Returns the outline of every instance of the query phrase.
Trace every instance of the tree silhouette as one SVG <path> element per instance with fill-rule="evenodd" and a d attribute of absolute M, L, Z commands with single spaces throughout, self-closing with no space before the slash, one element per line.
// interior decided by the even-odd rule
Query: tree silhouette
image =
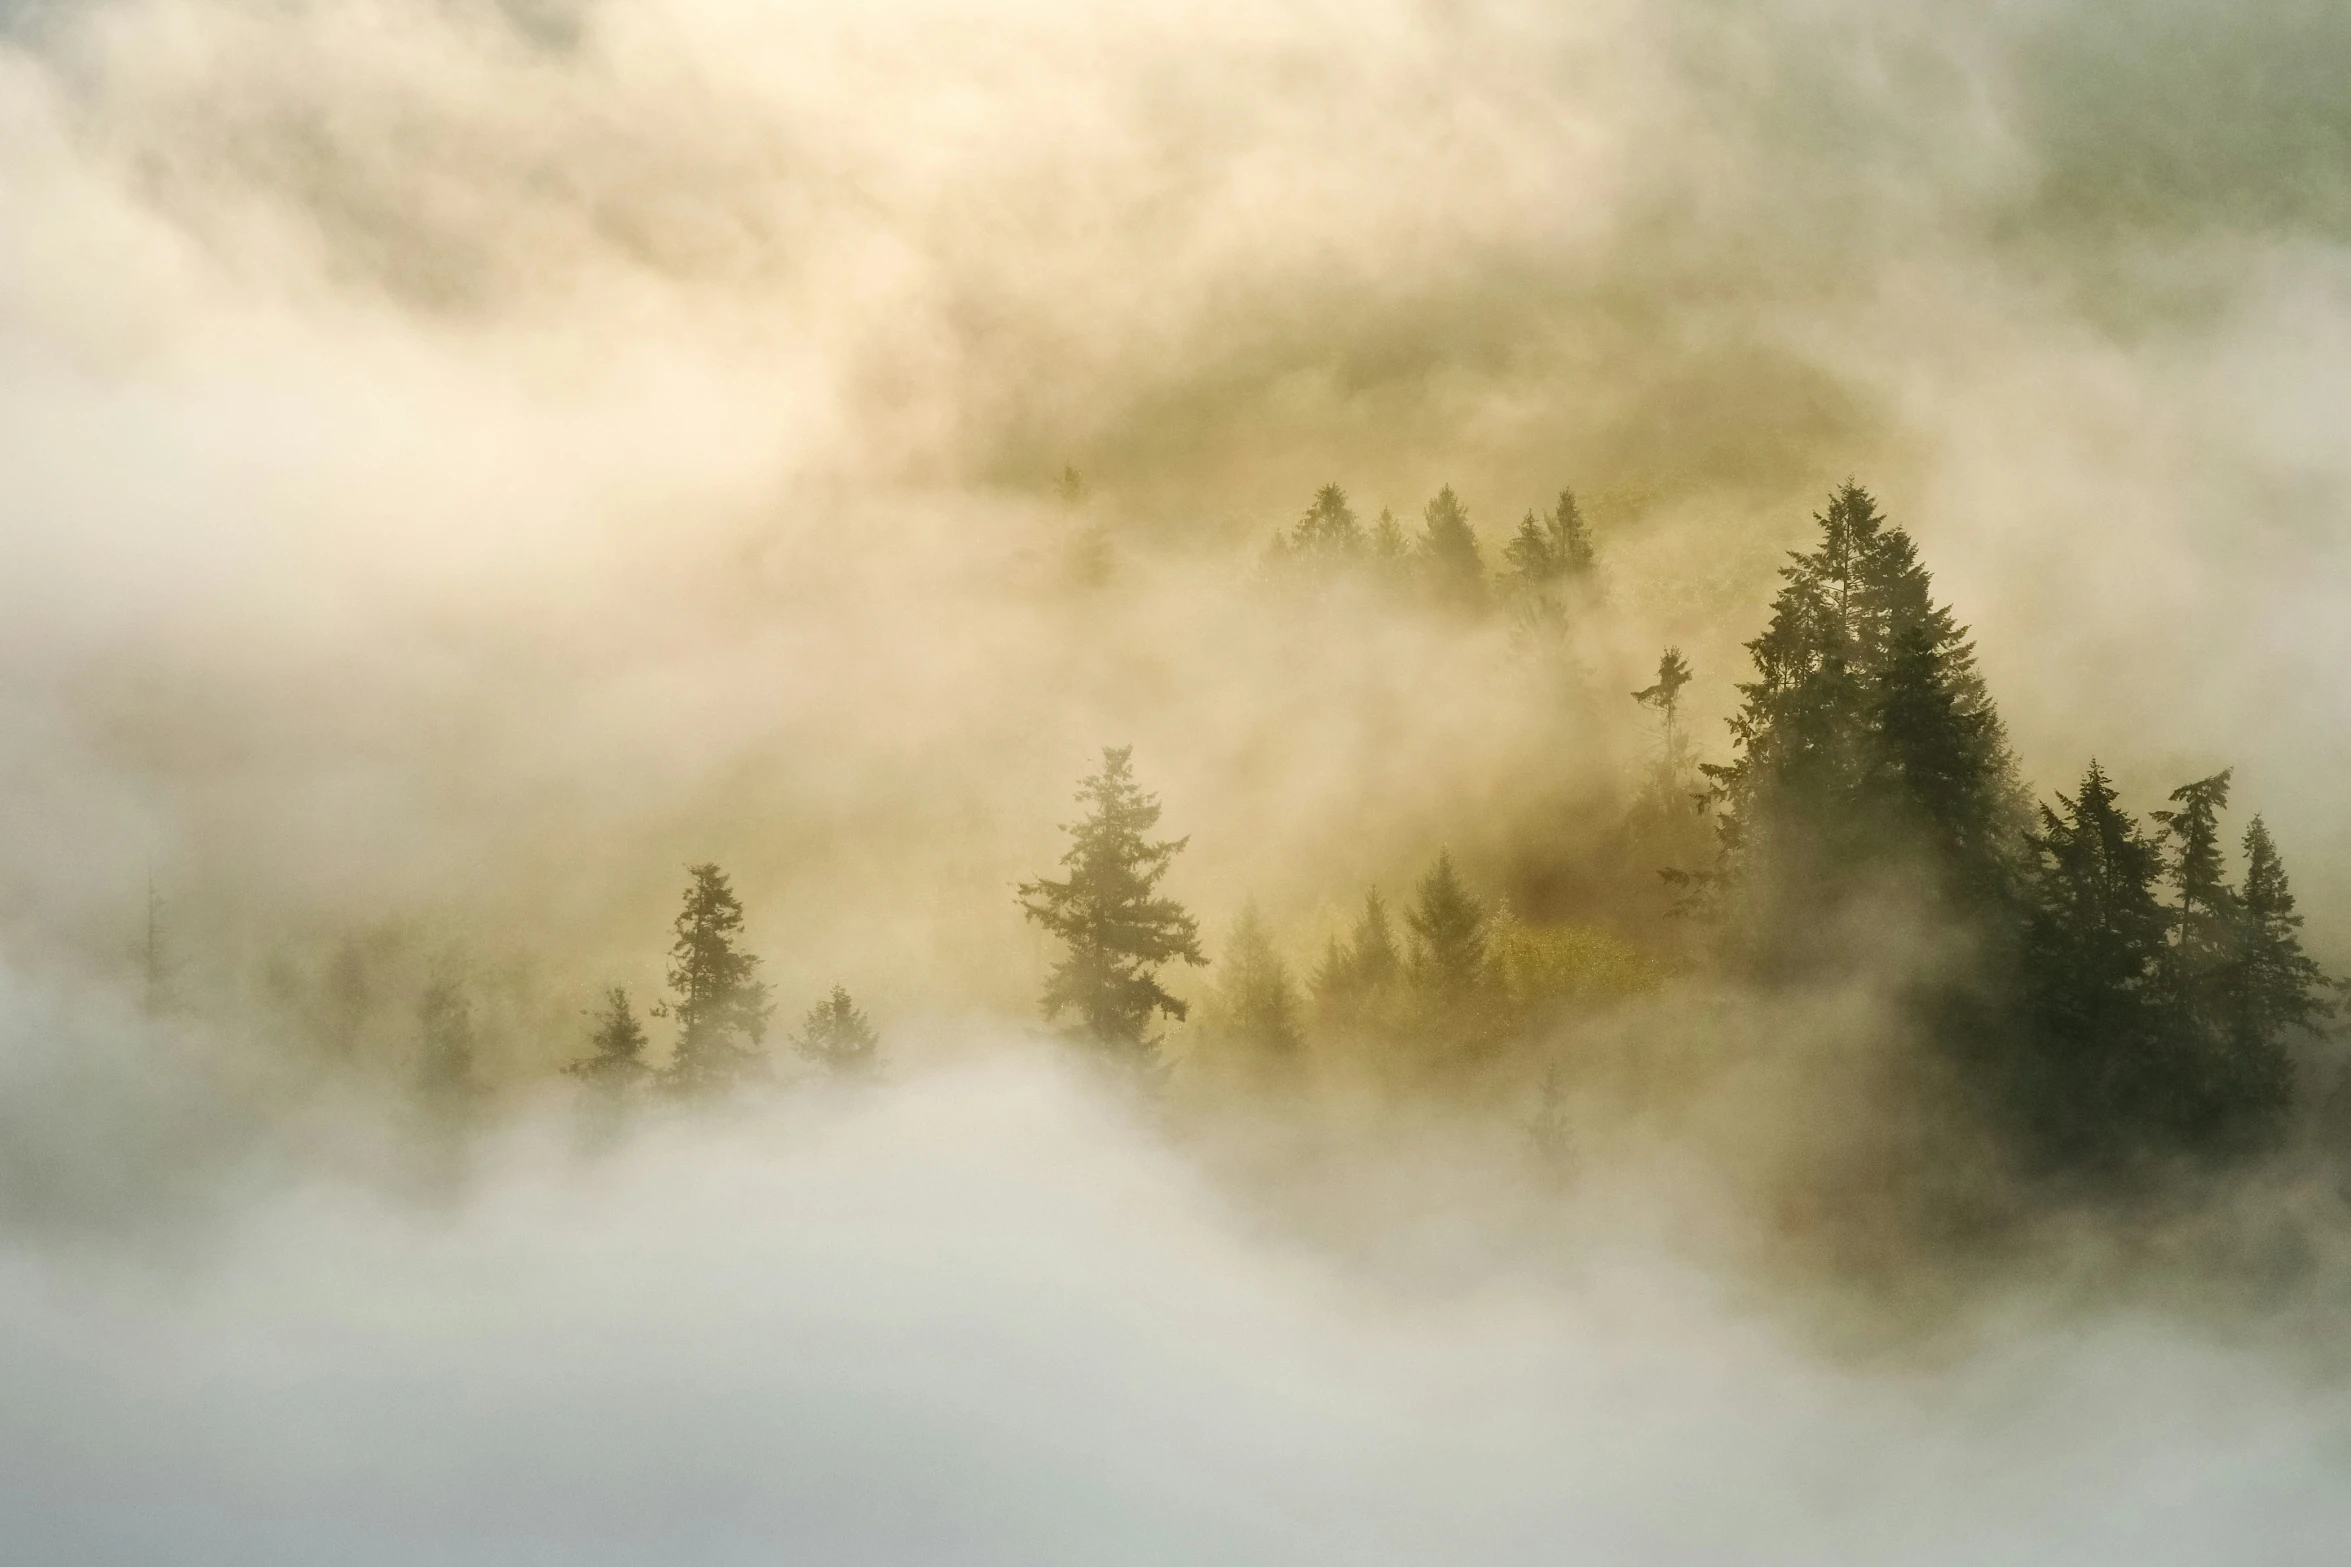
<path fill-rule="evenodd" d="M 1818 961 L 1837 928 L 1834 916 L 1852 893 L 1894 883 L 1923 904 L 1956 914 L 1994 917 L 2011 894 L 2026 820 L 2002 726 L 1975 665 L 1973 647 L 1947 607 L 1932 602 L 1931 581 L 1906 533 L 1888 524 L 1867 492 L 1848 482 L 1832 496 L 1815 550 L 1790 557 L 1767 629 L 1747 646 L 1755 670 L 1731 724 L 1735 759 L 1702 767 L 1711 780 L 1721 845 L 1718 884 L 1739 887 L 1751 903 L 1748 934 L 1774 963 Z"/>
<path fill-rule="evenodd" d="M 1448 851 L 1443 851 L 1419 884 L 1415 903 L 1405 917 L 1413 936 L 1410 975 L 1419 987 L 1451 998 L 1471 993 L 1484 978 L 1487 909 L 1461 883 Z"/>
<path fill-rule="evenodd" d="M 2334 1012 L 2334 1006 L 2319 994 L 2330 982 L 2302 947 L 2299 932 L 2303 923 L 2280 856 L 2263 819 L 2256 814 L 2244 834 L 2242 846 L 2247 861 L 2243 889 L 2236 908 L 2240 924 L 2236 946 L 2239 956 L 2228 1010 L 2230 1029 L 2241 1042 L 2274 1041 L 2293 1031 L 2311 1029 Z"/>
<path fill-rule="evenodd" d="M 1295 1058 L 1302 1045 L 1297 991 L 1286 965 L 1276 951 L 1255 902 L 1245 905 L 1233 928 L 1205 1018 L 1211 1032 L 1233 1047 L 1275 1065 Z"/>
<path fill-rule="evenodd" d="M 880 1036 L 864 1012 L 857 1007 L 844 987 L 835 983 L 826 999 L 811 1008 L 794 1043 L 803 1056 L 837 1074 L 867 1071 L 875 1064 Z"/>
<path fill-rule="evenodd" d="M 1349 1032 L 1377 1020 L 1404 968 L 1385 901 L 1375 887 L 1366 892 L 1363 909 L 1346 941 L 1333 937 L 1312 979 L 1318 1018 L 1326 1027 Z"/>
<path fill-rule="evenodd" d="M 1076 798 L 1088 814 L 1063 828 L 1072 840 L 1060 863 L 1069 873 L 1061 879 L 1045 877 L 1019 885 L 1016 896 L 1026 916 L 1066 944 L 1066 954 L 1051 970 L 1041 1001 L 1048 1021 L 1074 1013 L 1076 1035 L 1123 1059 L 1145 1064 L 1155 1056 L 1159 1040 L 1148 1031 L 1154 1013 L 1182 1020 L 1187 1007 L 1158 985 L 1157 970 L 1171 960 L 1204 966 L 1195 919 L 1176 901 L 1156 895 L 1157 886 L 1188 839 L 1153 841 L 1147 836 L 1161 816 L 1160 803 L 1133 783 L 1130 747 L 1104 749 L 1101 771 L 1083 782 Z"/>
<path fill-rule="evenodd" d="M 592 1054 L 568 1064 L 563 1070 L 599 1088 L 618 1092 L 646 1078 L 651 1072 L 644 1058 L 649 1041 L 623 986 L 611 986 L 605 991 L 604 1006 L 593 1015 L 594 1027 L 590 1040 Z"/>
<path fill-rule="evenodd" d="M 677 919 L 668 978 L 671 994 L 662 1012 L 676 1021 L 678 1032 L 672 1059 L 663 1076 L 668 1087 L 687 1093 L 726 1088 L 742 1081 L 759 1059 L 759 1048 L 773 1009 L 767 985 L 755 978 L 759 959 L 740 948 L 743 910 L 726 877 L 714 863 L 689 866 L 690 881 Z"/>
<path fill-rule="evenodd" d="M 1667 647 L 1660 658 L 1655 684 L 1631 694 L 1634 700 L 1658 713 L 1660 728 L 1660 773 L 1678 784 L 1686 758 L 1686 743 L 1679 724 L 1680 694 L 1693 678 L 1692 671 L 1677 647 Z"/>
<path fill-rule="evenodd" d="M 1471 610 L 1482 606 L 1485 599 L 1485 576 L 1478 544 L 1465 507 L 1449 485 L 1430 501 L 1424 513 L 1424 530 L 1417 544 L 1418 554 L 1432 591 L 1440 601 Z"/>

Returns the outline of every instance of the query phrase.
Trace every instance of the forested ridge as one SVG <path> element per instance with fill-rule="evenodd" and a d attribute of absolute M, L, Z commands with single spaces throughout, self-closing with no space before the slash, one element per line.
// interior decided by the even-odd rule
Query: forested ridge
<path fill-rule="evenodd" d="M 2076 781 L 2038 790 L 2021 774 L 1966 626 L 1935 589 L 1914 541 L 1852 482 L 1831 494 L 1747 642 L 1726 733 L 1713 745 L 1686 718 L 1687 694 L 1710 673 L 1667 647 L 1648 685 L 1622 693 L 1652 733 L 1645 774 L 1621 801 L 1610 851 L 1663 893 L 1671 918 L 1650 922 L 1530 918 L 1446 850 L 1391 885 L 1330 889 L 1353 914 L 1321 934 L 1281 928 L 1250 898 L 1214 933 L 1164 885 L 1191 839 L 1163 825 L 1146 758 L 1114 743 L 1077 787 L 1060 863 L 1032 869 L 1001 907 L 1042 941 L 1037 1016 L 1074 1047 L 1164 1094 L 1301 1108 L 1333 1089 L 1485 1119 L 1546 1155 L 1560 1146 L 1564 1103 L 1591 1089 L 1594 1028 L 1690 991 L 1753 999 L 1867 988 L 1881 1052 L 1937 1130 L 1906 1158 L 1961 1158 L 2071 1190 L 2127 1190 L 2168 1173 L 2257 1159 L 2287 1142 L 2333 1070 L 2333 983 L 2306 952 L 2285 859 L 2259 813 L 2232 821 L 2230 771 L 2191 780 L 2135 811 L 2091 757 Z M 603 1105 L 705 1097 L 755 1084 L 886 1070 L 888 1032 L 844 986 L 792 1000 L 791 1029 L 747 939 L 744 905 L 724 870 L 690 866 L 657 998 L 606 986 L 561 1070 Z M 1264 546 L 1233 591 L 1260 595 L 1269 614 L 1307 595 L 1360 594 L 1370 611 L 1468 627 L 1503 622 L 1533 657 L 1569 645 L 1604 587 L 1601 543 L 1569 490 L 1524 517 L 1491 549 L 1450 487 L 1408 529 L 1386 510 L 1367 524 L 1333 483 Z M 414 1084 L 423 1101 L 451 1108 L 480 1099 L 464 963 L 438 962 L 414 1001 Z M 343 1011 L 390 1001 L 350 943 L 323 982 L 344 987 Z"/>

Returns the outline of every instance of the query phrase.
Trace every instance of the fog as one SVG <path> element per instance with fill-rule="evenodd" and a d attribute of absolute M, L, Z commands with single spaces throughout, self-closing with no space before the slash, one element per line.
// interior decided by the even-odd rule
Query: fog
<path fill-rule="evenodd" d="M 1652 740 L 1630 693 L 1673 643 L 1697 666 L 1688 717 L 1710 760 L 1779 563 L 1834 483 L 1859 477 L 1914 536 L 1974 637 L 2030 785 L 2045 794 L 2099 756 L 2140 805 L 2226 764 L 2291 855 L 2314 954 L 2351 968 L 2351 529 L 2351 123 L 2337 81 L 2351 22 L 2317 4 L 1575 4 L 742 4 L 727 0 L 0 0 L 0 1319 L 7 1322 L 0 1527 L 31 1560 L 1481 1560 L 2302 1561 L 2342 1534 L 2343 1390 L 2321 1347 L 2341 1298 L 2331 1194 L 2298 1166 L 2215 1202 L 2154 1284 L 2115 1285 L 2117 1241 L 2072 1229 L 1975 1277 L 1869 1264 L 1871 1099 L 1814 1071 L 1861 1048 L 1881 998 L 1865 991 L 1770 1004 L 1689 983 L 1590 1032 L 1624 1085 L 1578 1106 L 1572 1176 L 1532 1167 L 1519 1124 L 1302 1131 L 1221 1118 L 1180 1069 L 1168 1104 L 1093 1081 L 1031 1032 L 1049 944 L 1015 909 L 1102 747 L 1128 744 L 1185 850 L 1167 884 L 1216 935 L 1254 898 L 1301 970 L 1373 882 L 1399 893 L 1443 845 L 1490 894 L 1612 912 L 1556 886 L 1607 838 Z M 801 1089 L 590 1132 L 560 1089 L 601 985 L 657 995 L 682 866 L 714 858 L 731 872 L 785 1019 L 845 982 L 883 1024 L 887 1078 L 861 1095 Z M 1269 601 L 1258 557 L 1327 481 L 1408 526 L 1451 483 L 1492 561 L 1520 514 L 1573 485 L 1594 523 L 1601 583 L 1563 650 L 1336 596 Z M 487 1107 L 454 1147 L 391 1099 L 427 970 L 473 985 Z"/>
<path fill-rule="evenodd" d="M 529 1127 L 487 1151 L 476 1200 L 427 1210 L 324 1184 L 276 1193 L 250 1208 L 192 1272 L 13 1256 L 6 1265 L 5 1502 L 13 1551 L 39 1561 L 872 1561 L 2099 1561 L 2332 1561 L 2346 1520 L 2338 1472 L 2350 1409 L 2341 1391 L 2153 1317 L 2054 1322 L 2014 1310 L 1968 1355 L 1860 1368 L 1819 1360 L 1696 1262 L 1667 1248 L 1620 1191 L 1555 1210 L 1546 1242 L 1494 1251 L 1404 1212 L 1377 1256 L 1302 1254 L 1235 1209 L 1116 1102 L 1013 1044 L 990 1063 L 861 1098 L 657 1128 L 584 1161 L 560 1128 Z"/>

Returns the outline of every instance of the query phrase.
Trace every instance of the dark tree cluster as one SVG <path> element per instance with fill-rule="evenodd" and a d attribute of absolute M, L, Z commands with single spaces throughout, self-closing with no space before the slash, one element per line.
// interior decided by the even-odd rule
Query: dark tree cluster
<path fill-rule="evenodd" d="M 743 908 L 726 875 L 712 862 L 689 867 L 689 882 L 673 930 L 667 996 L 651 1012 L 675 1023 L 675 1036 L 668 1061 L 658 1067 L 646 1059 L 649 1040 L 624 987 L 610 987 L 594 1020 L 590 1053 L 564 1070 L 607 1092 L 619 1093 L 645 1084 L 685 1096 L 721 1092 L 756 1078 L 770 1070 L 763 1046 L 774 1006 L 769 985 L 757 977 L 760 960 L 743 947 Z M 861 1071 L 873 1065 L 880 1036 L 844 988 L 837 985 L 810 1012 L 794 1046 L 809 1061 L 833 1071 Z"/>
<path fill-rule="evenodd" d="M 1353 580 L 1384 584 L 1449 609 L 1472 614 L 1499 605 L 1535 624 L 1564 625 L 1573 592 L 1589 583 L 1596 565 L 1595 545 L 1574 494 L 1563 489 L 1551 509 L 1528 512 L 1503 550 L 1501 570 L 1491 573 L 1466 506 L 1448 485 L 1425 506 L 1419 531 L 1410 534 L 1386 508 L 1368 530 L 1358 519 L 1343 489 L 1335 483 L 1323 485 L 1299 520 L 1269 543 L 1264 564 L 1267 576 L 1285 582 L 1323 584 Z"/>
<path fill-rule="evenodd" d="M 2181 787 L 2149 828 L 2130 815 L 2095 762 L 2074 793 L 2035 807 L 2024 792 L 1964 627 L 1934 598 L 1913 542 L 1850 483 L 1820 513 L 1817 547 L 1792 557 L 1765 631 L 1748 645 L 1754 670 L 1732 722 L 1733 760 L 1707 768 L 1721 847 L 1714 866 L 1686 880 L 1714 909 L 1739 961 L 1760 977 L 1810 977 L 1838 967 L 1893 910 L 1965 960 L 1918 964 L 1929 977 L 1913 987 L 1923 1030 L 1956 1057 L 2039 1163 L 2098 1170 L 2256 1146 L 2279 1130 L 2293 1088 L 2291 1038 L 2328 1015 L 2324 978 L 2300 945 L 2298 916 L 2279 852 L 2258 816 L 2242 836 L 2243 882 L 2229 882 L 2220 819 L 2230 791 L 2226 771 Z"/>

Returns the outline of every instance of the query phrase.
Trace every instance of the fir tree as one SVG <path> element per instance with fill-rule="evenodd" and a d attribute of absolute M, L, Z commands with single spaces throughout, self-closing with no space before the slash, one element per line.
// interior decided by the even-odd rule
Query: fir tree
<path fill-rule="evenodd" d="M 1511 569 L 1513 584 L 1522 595 L 1546 600 L 1555 586 L 1586 577 L 1594 565 L 1594 548 L 1572 491 L 1563 490 L 1554 509 L 1541 515 L 1529 510 L 1503 554 Z"/>
<path fill-rule="evenodd" d="M 864 1072 L 872 1067 L 878 1054 L 879 1034 L 842 985 L 835 984 L 826 999 L 811 1008 L 794 1043 L 803 1056 L 832 1071 L 846 1073 Z"/>
<path fill-rule="evenodd" d="M 1360 557 L 1366 545 L 1365 535 L 1340 486 L 1334 483 L 1323 485 L 1288 537 L 1291 548 L 1299 556 L 1330 564 L 1344 564 Z"/>
<path fill-rule="evenodd" d="M 2330 982 L 2302 948 L 2299 932 L 2302 923 L 2283 863 L 2263 819 L 2256 814 L 2244 835 L 2245 879 L 2238 905 L 2240 958 L 2229 1008 L 2230 1027 L 2240 1041 L 2275 1042 L 2291 1032 L 2311 1029 L 2335 1011 L 2320 993 Z"/>
<path fill-rule="evenodd" d="M 2046 1158 L 2059 1163 L 2107 1163 L 2143 1144 L 2157 1128 L 2186 1119 L 2179 1092 L 2192 1075 L 2185 1060 L 2191 1049 L 2162 991 L 2170 916 L 2159 895 L 2163 864 L 2159 848 L 2124 809 L 2102 769 L 2093 761 L 2075 794 L 2041 808 L 2041 827 L 2029 840 L 2037 860 L 2025 953 L 2033 1038 L 2016 1077 L 2026 1126 Z"/>
<path fill-rule="evenodd" d="M 1517 531 L 1509 543 L 1504 546 L 1503 555 L 1518 583 L 1525 588 L 1538 589 L 1548 584 L 1557 573 L 1556 560 L 1547 532 L 1531 508 L 1524 515 Z"/>
<path fill-rule="evenodd" d="M 591 1055 L 569 1063 L 563 1070 L 604 1090 L 619 1091 L 640 1082 L 651 1073 L 644 1057 L 649 1041 L 624 988 L 616 985 L 606 990 L 603 1008 L 593 1015 L 594 1027 L 590 1039 Z"/>
<path fill-rule="evenodd" d="M 1420 882 L 1416 902 L 1405 918 L 1413 937 L 1410 973 L 1417 986 L 1453 998 L 1473 991 L 1484 977 L 1488 911 L 1461 883 L 1448 851 L 1444 851 Z"/>
<path fill-rule="evenodd" d="M 1708 765 L 1723 851 L 1716 883 L 1743 887 L 1757 915 L 1750 932 L 1783 957 L 1806 956 L 1791 932 L 1823 936 L 1844 895 L 1892 878 L 1949 913 L 1996 914 L 2011 890 L 2025 817 L 2002 727 L 1982 682 L 1964 628 L 1930 596 L 1931 581 L 1906 533 L 1887 524 L 1866 492 L 1848 483 L 1831 498 L 1814 551 L 1792 556 L 1767 629 L 1747 646 L 1756 672 L 1731 723 L 1735 755 L 1729 764 Z"/>
<path fill-rule="evenodd" d="M 2228 802 L 2231 774 L 2226 770 L 2176 789 L 2169 798 L 2175 808 L 2152 813 L 2170 853 L 2168 876 L 2176 897 L 2164 967 L 2168 999 L 2202 1029 L 2218 1027 L 2223 992 L 2231 988 L 2231 972 L 2238 963 L 2238 934 L 2242 925 L 2236 892 L 2227 884 L 2219 817 Z"/>
<path fill-rule="evenodd" d="M 1312 980 L 1318 1016 L 1326 1026 L 1351 1031 L 1373 1020 L 1402 973 L 1403 966 L 1384 899 L 1375 888 L 1366 892 L 1364 907 L 1347 939 L 1333 938 Z"/>
<path fill-rule="evenodd" d="M 1161 806 L 1133 782 L 1130 747 L 1104 749 L 1102 771 L 1084 781 L 1076 799 L 1088 809 L 1084 819 L 1064 826 L 1072 841 L 1060 862 L 1069 872 L 1063 879 L 1041 877 L 1017 888 L 1025 916 L 1064 942 L 1068 950 L 1050 973 L 1041 1002 L 1048 1021 L 1073 1013 L 1077 1036 L 1125 1060 L 1141 1064 L 1153 1060 L 1159 1040 L 1148 1031 L 1154 1013 L 1182 1020 L 1187 1006 L 1159 986 L 1156 971 L 1171 960 L 1204 966 L 1196 921 L 1179 903 L 1156 894 L 1157 886 L 1188 839 L 1152 841 L 1147 835 L 1160 819 Z"/>
<path fill-rule="evenodd" d="M 1668 647 L 1660 657 L 1655 684 L 1632 693 L 1633 700 L 1659 714 L 1660 772 L 1674 789 L 1678 789 L 1686 763 L 1686 743 L 1679 725 L 1680 695 L 1694 677 L 1678 648 Z"/>
<path fill-rule="evenodd" d="M 1403 570 L 1410 557 L 1410 541 L 1390 509 L 1383 508 L 1370 534 L 1369 551 L 1373 562 L 1385 571 L 1396 573 Z"/>
<path fill-rule="evenodd" d="M 1418 553 L 1432 590 L 1439 600 L 1465 608 L 1481 607 L 1485 596 L 1484 570 L 1477 540 L 1466 509 L 1450 486 L 1443 487 L 1424 512 L 1424 530 L 1418 542 Z"/>
<path fill-rule="evenodd" d="M 1302 1046 L 1298 996 L 1286 964 L 1278 955 L 1255 903 L 1246 904 L 1234 926 L 1205 1017 L 1212 1035 L 1265 1062 L 1280 1063 L 1295 1058 Z"/>
<path fill-rule="evenodd" d="M 1557 563 L 1557 574 L 1571 580 L 1582 578 L 1590 574 L 1596 563 L 1596 550 L 1573 491 L 1563 488 L 1555 506 L 1545 519 L 1552 554 Z"/>
<path fill-rule="evenodd" d="M 741 949 L 743 910 L 726 877 L 714 863 L 689 866 L 690 881 L 676 922 L 668 979 L 671 995 L 661 1012 L 675 1020 L 679 1032 L 664 1081 L 678 1091 L 691 1093 L 731 1087 L 754 1068 L 772 1009 L 768 986 L 756 978 L 759 959 Z"/>

